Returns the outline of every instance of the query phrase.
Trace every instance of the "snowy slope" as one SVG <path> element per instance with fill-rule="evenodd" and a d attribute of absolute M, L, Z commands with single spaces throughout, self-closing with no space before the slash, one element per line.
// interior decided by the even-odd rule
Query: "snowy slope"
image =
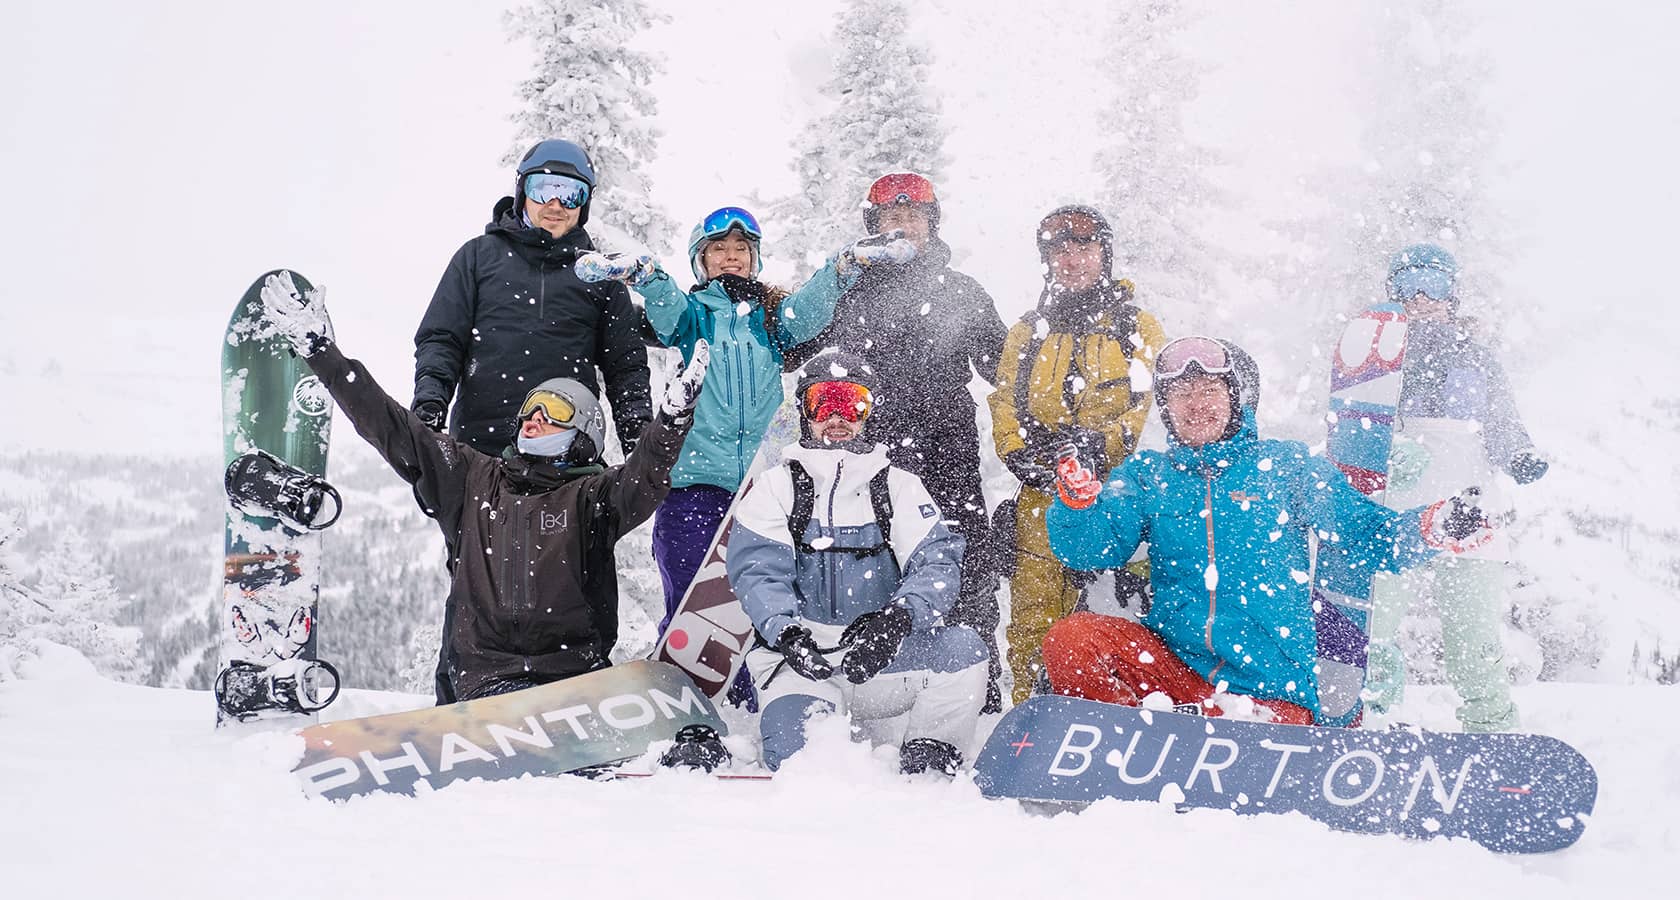
<path fill-rule="evenodd" d="M 1580 748 L 1601 776 L 1597 815 L 1576 847 L 1541 857 L 1498 856 L 1466 841 L 1428 842 L 1338 833 L 1298 816 L 1241 818 L 1218 810 L 1174 814 L 1160 805 L 1103 802 L 1078 815 L 1044 817 L 980 797 L 971 783 L 907 780 L 832 724 L 770 784 L 723 784 L 677 772 L 644 781 L 604 784 L 569 778 L 462 784 L 417 798 L 375 797 L 339 804 L 304 798 L 288 774 L 296 739 L 275 734 L 230 739 L 207 728 L 211 701 L 205 693 L 119 685 L 97 678 L 73 652 L 49 650 L 23 680 L 0 684 L 0 870 L 13 897 L 320 898 L 503 896 L 953 897 L 1300 897 L 1320 887 L 1365 898 L 1462 897 L 1659 897 L 1670 893 L 1680 832 L 1672 807 L 1680 797 L 1680 692 L 1652 687 L 1595 689 L 1550 685 L 1518 691 L 1532 724 Z M 331 711 L 338 716 L 392 711 L 425 702 L 421 697 L 352 691 Z M 1441 709 L 1441 697 L 1424 697 L 1417 711 Z"/>

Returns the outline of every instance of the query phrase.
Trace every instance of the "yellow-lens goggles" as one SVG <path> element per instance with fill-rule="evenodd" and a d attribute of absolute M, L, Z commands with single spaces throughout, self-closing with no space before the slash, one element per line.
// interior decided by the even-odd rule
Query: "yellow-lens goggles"
<path fill-rule="evenodd" d="M 538 409 L 542 410 L 545 417 L 550 423 L 558 425 L 570 425 L 576 413 L 576 409 L 572 402 L 563 396 L 554 392 L 545 390 L 533 390 L 526 396 L 519 413 L 519 419 L 523 421 L 529 418 Z"/>

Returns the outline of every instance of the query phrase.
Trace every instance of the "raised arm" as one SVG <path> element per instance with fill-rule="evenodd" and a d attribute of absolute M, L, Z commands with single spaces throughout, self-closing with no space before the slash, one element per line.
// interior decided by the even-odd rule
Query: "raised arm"
<path fill-rule="evenodd" d="M 630 300 L 628 290 L 622 284 L 611 283 L 598 286 L 606 292 L 597 335 L 597 360 L 605 379 L 605 395 L 610 398 L 615 427 L 627 453 L 633 451 L 640 436 L 652 418 L 647 350 L 642 340 L 640 329 L 641 313 Z"/>

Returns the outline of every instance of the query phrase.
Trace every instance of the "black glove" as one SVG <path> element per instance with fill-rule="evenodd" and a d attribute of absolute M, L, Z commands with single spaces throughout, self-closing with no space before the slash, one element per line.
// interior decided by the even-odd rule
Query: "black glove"
<path fill-rule="evenodd" d="M 1028 450 L 1019 449 L 1009 452 L 1002 459 L 1007 469 L 1018 478 L 1024 485 L 1045 492 L 1053 491 L 1055 482 L 1055 471 L 1034 461 Z"/>
<path fill-rule="evenodd" d="M 773 648 L 783 656 L 788 666 L 800 675 L 814 681 L 825 681 L 833 675 L 833 666 L 822 654 L 807 628 L 791 624 L 779 636 Z"/>
<path fill-rule="evenodd" d="M 912 617 L 910 612 L 902 606 L 890 606 L 885 609 L 860 615 L 847 628 L 841 637 L 841 645 L 849 648 L 840 665 L 848 680 L 854 684 L 862 684 L 879 674 L 897 655 L 903 641 L 912 631 Z"/>
<path fill-rule="evenodd" d="M 1094 471 L 1100 475 L 1107 469 L 1108 459 L 1106 444 L 1106 437 L 1102 432 L 1092 428 L 1075 424 L 1062 424 L 1057 427 L 1057 444 L 1071 443 L 1075 447 L 1079 459 Z"/>
<path fill-rule="evenodd" d="M 1480 491 L 1476 488 L 1469 488 L 1459 495 L 1449 498 L 1446 515 L 1441 525 L 1442 532 L 1455 541 L 1462 541 L 1484 529 L 1491 528 L 1491 524 L 1478 504 Z"/>
<path fill-rule="evenodd" d="M 1545 475 L 1549 468 L 1549 463 L 1531 450 L 1522 450 L 1513 455 L 1508 463 L 1507 470 L 1513 479 L 1520 485 L 1525 485 L 1538 480 Z"/>
<path fill-rule="evenodd" d="M 416 416 L 426 425 L 435 432 L 441 433 L 445 430 L 446 416 L 446 406 L 442 401 L 432 400 L 426 400 L 415 404 L 412 409 Z"/>

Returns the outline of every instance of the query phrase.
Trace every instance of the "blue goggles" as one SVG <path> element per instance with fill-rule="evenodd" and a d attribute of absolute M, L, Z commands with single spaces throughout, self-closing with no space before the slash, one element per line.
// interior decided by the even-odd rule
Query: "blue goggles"
<path fill-rule="evenodd" d="M 1454 278 L 1452 274 L 1440 269 L 1423 266 L 1410 266 L 1394 273 L 1389 279 L 1390 297 L 1403 303 L 1420 293 L 1432 300 L 1440 302 L 1454 299 Z"/>
<path fill-rule="evenodd" d="M 701 222 L 701 230 L 707 239 L 720 237 L 735 229 L 739 229 L 750 239 L 756 241 L 762 240 L 762 231 L 758 223 L 751 213 L 738 207 L 725 207 L 711 213 Z"/>
<path fill-rule="evenodd" d="M 544 173 L 532 173 L 526 177 L 524 185 L 525 197 L 541 206 L 553 200 L 558 200 L 563 207 L 569 209 L 578 209 L 589 201 L 590 191 L 588 184 L 579 179 L 570 176 Z"/>

